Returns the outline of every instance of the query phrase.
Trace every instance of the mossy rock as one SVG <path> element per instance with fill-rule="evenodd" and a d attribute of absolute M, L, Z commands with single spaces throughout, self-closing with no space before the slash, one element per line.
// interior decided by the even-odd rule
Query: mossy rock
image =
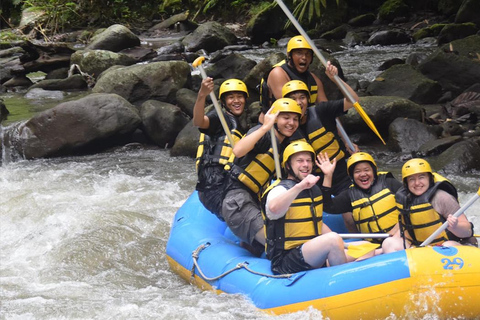
<path fill-rule="evenodd" d="M 429 37 L 433 37 L 434 35 L 431 29 L 429 28 L 424 28 L 420 29 L 413 34 L 412 37 L 415 42 L 419 41 L 421 39 Z"/>
<path fill-rule="evenodd" d="M 403 0 L 388 0 L 380 7 L 378 15 L 379 19 L 383 21 L 392 21 L 394 18 L 399 17 L 405 17 L 409 15 L 409 8 L 405 3 Z"/>

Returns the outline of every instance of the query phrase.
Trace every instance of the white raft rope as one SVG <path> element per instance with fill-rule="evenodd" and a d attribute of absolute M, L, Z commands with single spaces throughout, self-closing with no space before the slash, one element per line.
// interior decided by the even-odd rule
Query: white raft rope
<path fill-rule="evenodd" d="M 246 261 L 239 263 L 234 267 L 215 277 L 207 277 L 202 271 L 198 263 L 199 253 L 206 248 L 211 245 L 208 241 L 207 243 L 200 245 L 197 249 L 192 252 L 193 265 L 191 269 L 191 280 L 193 281 L 195 274 L 195 269 L 197 269 L 199 274 L 204 280 L 209 281 L 215 281 L 231 273 L 236 270 L 242 269 L 242 268 L 253 274 L 262 276 L 270 278 L 290 278 L 293 276 L 296 278 L 299 274 L 285 274 L 277 275 L 267 274 L 259 272 L 253 270 L 248 267 L 249 263 Z"/>

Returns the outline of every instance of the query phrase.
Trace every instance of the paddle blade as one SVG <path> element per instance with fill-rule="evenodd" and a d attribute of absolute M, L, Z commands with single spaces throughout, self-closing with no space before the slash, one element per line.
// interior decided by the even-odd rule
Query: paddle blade
<path fill-rule="evenodd" d="M 380 244 L 378 244 L 367 242 L 369 243 L 364 243 L 356 245 L 348 245 L 347 250 L 347 254 L 352 257 L 356 259 L 357 259 L 367 254 L 380 247 Z"/>
<path fill-rule="evenodd" d="M 360 102 L 355 102 L 353 105 L 363 120 L 368 126 L 380 139 L 384 145 L 386 144 L 385 142 L 376 128 L 373 122 L 363 109 L 359 103 Z"/>

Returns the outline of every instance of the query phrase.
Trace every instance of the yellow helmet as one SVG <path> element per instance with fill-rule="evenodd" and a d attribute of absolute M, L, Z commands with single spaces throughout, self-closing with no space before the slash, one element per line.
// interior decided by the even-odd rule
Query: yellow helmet
<path fill-rule="evenodd" d="M 307 86 L 303 81 L 297 80 L 293 80 L 288 82 L 282 87 L 282 97 L 285 97 L 291 93 L 299 91 L 304 91 L 306 92 L 308 97 L 311 95 Z"/>
<path fill-rule="evenodd" d="M 363 162 L 370 162 L 375 172 L 378 170 L 376 163 L 371 155 L 365 152 L 357 152 L 352 155 L 351 155 L 347 161 L 347 169 L 348 173 L 352 178 L 353 174 L 352 173 L 356 163 Z"/>
<path fill-rule="evenodd" d="M 408 161 L 403 165 L 402 170 L 402 180 L 406 179 L 405 178 L 414 174 L 421 173 L 428 173 L 433 174 L 430 164 L 425 160 L 420 158 L 415 158 Z"/>
<path fill-rule="evenodd" d="M 292 37 L 287 44 L 287 55 L 289 55 L 290 51 L 294 49 L 308 49 L 312 50 L 312 48 L 303 36 L 299 35 L 299 36 Z"/>
<path fill-rule="evenodd" d="M 291 143 L 285 148 L 283 155 L 282 167 L 285 168 L 285 165 L 291 156 L 297 153 L 302 152 L 310 152 L 312 155 L 312 157 L 315 157 L 315 152 L 312 146 L 308 143 L 304 141 L 299 140 Z"/>
<path fill-rule="evenodd" d="M 271 113 L 282 112 L 287 112 L 298 113 L 300 117 L 302 116 L 302 112 L 301 108 L 295 100 L 288 98 L 283 98 L 276 100 L 272 105 L 272 109 Z"/>
<path fill-rule="evenodd" d="M 222 83 L 220 87 L 219 92 L 220 99 L 221 99 L 223 94 L 225 93 L 237 91 L 235 92 L 242 92 L 246 94 L 246 97 L 249 97 L 248 91 L 246 86 L 244 82 L 238 79 L 228 79 Z"/>

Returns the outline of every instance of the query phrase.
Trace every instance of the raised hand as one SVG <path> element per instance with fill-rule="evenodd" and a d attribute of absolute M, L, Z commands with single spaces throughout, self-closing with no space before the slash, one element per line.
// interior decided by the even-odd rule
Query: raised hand
<path fill-rule="evenodd" d="M 321 152 L 317 155 L 316 162 L 317 166 L 319 167 L 326 176 L 331 175 L 333 175 L 336 165 L 336 158 L 332 161 L 330 161 L 327 153 L 321 153 Z"/>
<path fill-rule="evenodd" d="M 199 92 L 201 95 L 206 96 L 210 94 L 213 91 L 214 87 L 214 83 L 212 78 L 208 77 L 204 79 L 203 78 Z"/>
<path fill-rule="evenodd" d="M 264 117 L 264 121 L 263 125 L 267 128 L 269 129 L 273 127 L 274 124 L 279 113 L 280 112 L 272 113 L 273 105 L 267 112 Z"/>
<path fill-rule="evenodd" d="M 335 75 L 338 75 L 338 71 L 337 67 L 330 63 L 332 62 L 328 61 L 327 64 L 326 68 L 325 73 L 333 82 L 334 80 Z"/>

